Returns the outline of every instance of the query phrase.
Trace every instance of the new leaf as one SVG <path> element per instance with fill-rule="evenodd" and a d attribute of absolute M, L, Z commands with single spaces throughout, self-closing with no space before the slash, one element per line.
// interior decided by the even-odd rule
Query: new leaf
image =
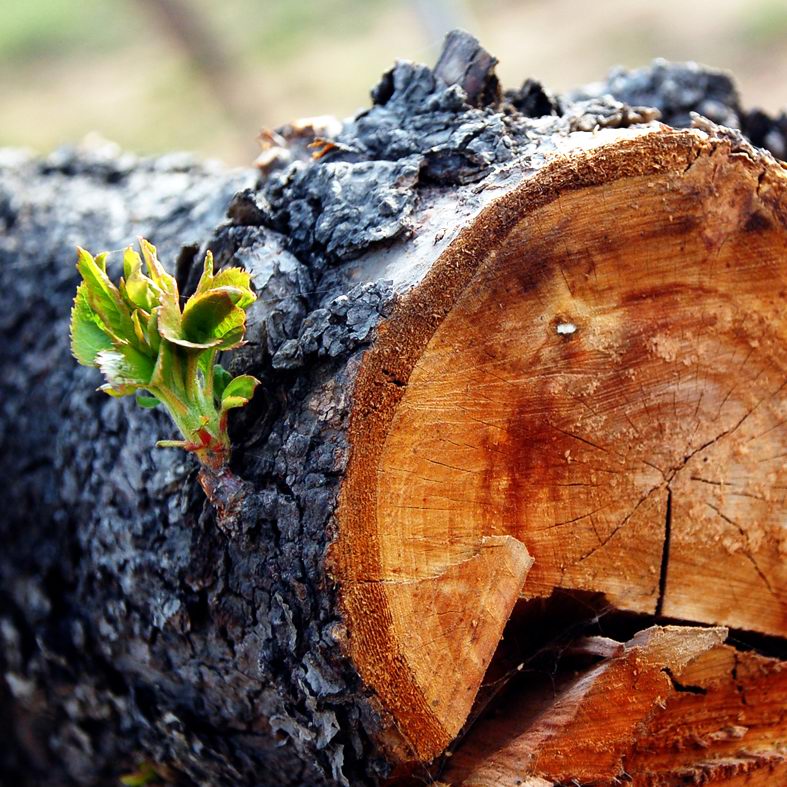
<path fill-rule="evenodd" d="M 123 256 L 123 276 L 116 287 L 107 274 L 106 253 L 94 257 L 82 248 L 78 250 L 77 268 L 82 277 L 71 312 L 71 351 L 80 364 L 99 368 L 107 381 L 100 390 L 117 397 L 135 394 L 138 405 L 148 408 L 164 405 L 185 439 L 160 441 L 158 445 L 177 446 L 195 452 L 202 463 L 214 469 L 226 466 L 230 450 L 226 413 L 230 409 L 246 405 L 259 382 L 248 374 L 233 378 L 215 361 L 218 352 L 242 345 L 246 326 L 246 310 L 255 300 L 248 271 L 230 267 L 214 275 L 212 254 L 208 251 L 197 290 L 181 309 L 177 283 L 158 260 L 155 246 L 140 238 L 141 255 L 129 247 Z"/>

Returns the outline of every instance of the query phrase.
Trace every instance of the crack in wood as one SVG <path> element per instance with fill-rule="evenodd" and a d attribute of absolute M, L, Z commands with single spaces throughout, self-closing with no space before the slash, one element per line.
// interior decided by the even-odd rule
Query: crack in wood
<path fill-rule="evenodd" d="M 745 542 L 745 548 L 742 552 L 750 562 L 770 593 L 778 598 L 777 594 L 769 579 L 762 569 L 752 553 L 752 548 L 748 533 L 745 528 L 725 514 L 716 506 L 706 501 L 706 505 L 710 508 L 723 520 L 737 529 L 739 533 Z"/>
<path fill-rule="evenodd" d="M 678 692 L 705 695 L 709 692 L 704 687 L 683 683 L 677 679 L 672 670 L 668 667 L 663 667 L 661 671 L 667 676 L 671 683 L 674 690 Z"/>
<path fill-rule="evenodd" d="M 704 450 L 736 432 L 767 397 L 765 397 L 743 415 L 735 424 L 686 454 L 678 465 L 674 467 L 667 473 L 649 462 L 644 462 L 661 473 L 665 481 L 652 488 L 638 500 L 633 508 L 609 534 L 590 550 L 579 558 L 577 563 L 581 563 L 607 545 L 611 540 L 627 523 L 645 501 L 654 493 L 666 488 L 667 494 L 665 525 L 659 576 L 659 589 L 655 612 L 657 618 L 662 615 L 666 591 L 672 524 L 672 494 L 671 483 L 693 458 Z M 769 581 L 747 550 L 746 554 L 769 589 L 773 594 L 773 589 Z M 606 452 L 604 448 L 563 430 L 557 429 L 565 434 Z M 706 481 L 700 477 L 690 476 L 691 480 Z M 744 536 L 743 528 L 731 521 L 736 526 Z M 580 519 L 591 515 L 596 512 L 577 518 Z M 718 510 L 719 515 L 726 519 Z M 783 389 L 783 384 L 778 390 Z"/>
<path fill-rule="evenodd" d="M 659 592 L 655 610 L 656 616 L 661 616 L 665 599 L 668 571 L 671 538 L 672 518 L 672 489 L 668 485 L 667 490 L 667 496 L 664 534 L 659 579 Z"/>
<path fill-rule="evenodd" d="M 579 558 L 576 562 L 578 564 L 589 558 L 608 544 L 617 533 L 623 528 L 642 505 L 650 498 L 653 493 L 662 489 L 665 484 L 658 484 L 640 498 L 629 513 L 615 526 L 611 532 L 594 547 Z"/>

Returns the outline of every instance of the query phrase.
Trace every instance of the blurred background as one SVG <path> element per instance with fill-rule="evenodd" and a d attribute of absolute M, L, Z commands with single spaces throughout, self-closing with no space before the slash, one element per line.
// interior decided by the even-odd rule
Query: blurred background
<path fill-rule="evenodd" d="M 505 87 L 516 87 L 527 77 L 539 78 L 553 92 L 602 78 L 612 65 L 639 66 L 658 56 L 676 60 L 694 60 L 733 71 L 747 108 L 758 106 L 772 113 L 787 107 L 787 0 L 427 0 L 0 0 L 0 146 L 21 146 L 45 152 L 65 143 L 76 143 L 92 130 L 134 152 L 149 153 L 186 149 L 233 164 L 250 164 L 258 150 L 255 139 L 261 127 L 276 127 L 296 117 L 329 114 L 346 116 L 369 104 L 368 91 L 397 57 L 434 64 L 444 32 L 455 25 L 472 31 L 500 61 L 498 72 Z"/>

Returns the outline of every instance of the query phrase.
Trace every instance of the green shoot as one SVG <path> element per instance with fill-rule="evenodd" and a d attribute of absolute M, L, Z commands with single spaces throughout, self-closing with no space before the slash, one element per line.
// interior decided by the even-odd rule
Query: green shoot
<path fill-rule="evenodd" d="M 184 439 L 159 441 L 159 447 L 179 447 L 195 453 L 204 466 L 216 471 L 228 466 L 230 445 L 227 429 L 227 411 L 247 405 L 260 381 L 246 374 L 234 378 L 216 362 L 217 353 L 243 345 L 246 323 L 246 310 L 256 297 L 250 287 L 250 273 L 238 268 L 227 268 L 214 275 L 212 253 L 208 251 L 196 292 L 181 306 L 176 280 L 160 265 L 154 245 L 140 238 L 142 257 L 129 246 L 123 255 L 124 274 L 116 287 L 106 273 L 106 252 L 95 257 L 79 247 L 77 268 L 83 280 L 78 287 L 71 315 L 71 351 L 80 364 L 99 368 L 107 381 L 99 389 L 114 397 L 135 395 L 138 405 L 148 408 L 165 406 Z"/>
<path fill-rule="evenodd" d="M 124 787 L 143 787 L 159 780 L 159 776 L 153 764 L 148 762 L 143 762 L 135 772 L 126 774 L 120 777 L 120 784 Z"/>

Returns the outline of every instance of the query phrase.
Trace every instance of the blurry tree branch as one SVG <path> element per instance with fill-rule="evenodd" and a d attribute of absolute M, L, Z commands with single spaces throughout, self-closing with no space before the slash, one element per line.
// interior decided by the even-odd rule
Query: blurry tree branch
<path fill-rule="evenodd" d="M 462 29 L 471 30 L 475 28 L 470 11 L 463 0 L 411 0 L 412 6 L 429 41 L 441 40 L 445 34 L 454 29 Z"/>
<path fill-rule="evenodd" d="M 240 127 L 255 126 L 257 117 L 261 116 L 259 102 L 255 99 L 253 115 L 249 109 L 249 103 L 243 99 L 242 78 L 222 41 L 215 35 L 205 14 L 187 0 L 139 0 L 140 4 L 157 26 L 161 28 L 181 50 L 184 55 L 200 74 L 210 91 L 235 124 Z"/>

